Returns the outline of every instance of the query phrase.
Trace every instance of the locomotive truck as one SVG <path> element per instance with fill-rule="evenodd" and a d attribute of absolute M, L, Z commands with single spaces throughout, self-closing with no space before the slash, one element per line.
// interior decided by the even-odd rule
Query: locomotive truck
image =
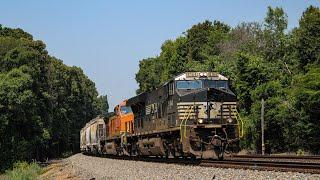
<path fill-rule="evenodd" d="M 105 140 L 102 136 L 97 138 L 99 146 L 97 150 L 88 152 L 95 153 L 132 156 L 182 157 L 203 158 L 214 158 L 223 159 L 225 153 L 237 152 L 239 149 L 239 139 L 242 134 L 242 122 L 238 115 L 236 105 L 236 95 L 229 89 L 228 79 L 223 75 L 213 72 L 186 72 L 175 77 L 156 89 L 149 92 L 145 92 L 122 102 L 115 107 L 114 116 L 105 119 Z M 83 129 L 80 137 L 87 136 L 82 134 L 88 132 Z M 91 150 L 93 148 L 81 148 L 81 150 L 87 149 Z M 97 130 L 95 133 L 100 134 Z"/>

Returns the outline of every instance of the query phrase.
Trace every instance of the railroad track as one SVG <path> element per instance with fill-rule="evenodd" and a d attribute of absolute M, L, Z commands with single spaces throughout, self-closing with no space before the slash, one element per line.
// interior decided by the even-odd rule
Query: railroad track
<path fill-rule="evenodd" d="M 240 160 L 236 159 L 238 160 L 225 160 L 221 161 L 211 160 L 201 160 L 200 166 L 212 167 L 231 168 L 253 169 L 260 170 L 285 171 L 309 173 L 313 173 L 320 174 L 320 163 L 297 162 L 272 161 L 261 161 L 253 159 L 251 160 Z"/>
<path fill-rule="evenodd" d="M 122 160 L 141 161 L 150 162 L 165 163 L 172 164 L 191 165 L 207 167 L 230 168 L 248 169 L 261 170 L 277 171 L 292 172 L 300 172 L 305 173 L 320 174 L 320 162 L 312 163 L 308 162 L 276 161 L 278 159 L 274 157 L 273 158 L 274 161 L 265 161 L 257 160 L 260 158 L 240 159 L 228 159 L 220 161 L 220 160 L 205 159 L 175 158 L 171 158 L 165 159 L 167 158 L 147 157 L 137 157 L 119 156 L 107 155 L 103 155 L 100 157 L 109 158 Z M 245 157 L 248 158 L 250 157 Z"/>
<path fill-rule="evenodd" d="M 302 156 L 286 155 L 233 155 L 229 157 L 234 158 L 247 158 L 264 159 L 289 159 L 306 160 L 320 160 L 320 156 Z"/>

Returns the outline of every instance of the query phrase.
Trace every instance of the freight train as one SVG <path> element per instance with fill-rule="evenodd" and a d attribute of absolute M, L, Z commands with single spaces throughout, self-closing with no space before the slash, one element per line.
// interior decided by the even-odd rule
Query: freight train
<path fill-rule="evenodd" d="M 136 96 L 122 102 L 114 108 L 114 112 L 113 116 L 106 118 L 100 116 L 90 121 L 80 132 L 80 148 L 83 153 L 90 153 L 109 154 L 121 156 L 155 156 L 168 158 L 171 157 L 212 158 L 223 159 L 225 153 L 233 153 L 239 151 L 239 140 L 242 134 L 242 122 L 237 113 L 237 103 L 235 94 L 230 90 L 227 78 L 219 73 L 211 72 L 186 72 L 175 77 L 156 89 L 151 91 L 142 93 Z"/>

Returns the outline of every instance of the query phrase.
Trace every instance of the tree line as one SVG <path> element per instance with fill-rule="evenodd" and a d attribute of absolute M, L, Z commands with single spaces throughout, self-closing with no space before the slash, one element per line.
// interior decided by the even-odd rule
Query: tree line
<path fill-rule="evenodd" d="M 310 6 L 305 10 L 300 18 L 298 27 L 288 29 L 288 17 L 282 8 L 277 8 L 268 7 L 264 22 L 243 22 L 234 27 L 219 21 L 205 21 L 193 26 L 176 39 L 166 41 L 162 44 L 160 56 L 141 59 L 136 79 L 139 85 L 138 93 L 153 90 L 177 74 L 187 71 L 216 71 L 229 77 L 231 81 L 231 89 L 237 94 L 239 111 L 245 124 L 245 136 L 241 143 L 242 147 L 257 152 L 261 152 L 260 117 L 261 100 L 265 99 L 265 135 L 267 152 L 271 153 L 280 152 L 288 152 L 307 151 L 318 154 L 320 153 L 320 36 L 320 11 L 318 7 Z"/>
<path fill-rule="evenodd" d="M 106 113 L 108 109 L 107 96 L 98 96 L 95 85 L 83 72 L 81 68 L 74 66 L 70 67 L 66 65 L 60 60 L 49 55 L 47 51 L 44 43 L 38 40 L 33 40 L 33 36 L 20 29 L 15 29 L 4 27 L 0 25 L 0 138 L 0 172 L 7 168 L 17 161 L 43 160 L 47 158 L 57 157 L 68 152 L 79 152 L 79 132 L 86 122 L 99 114 Z"/>

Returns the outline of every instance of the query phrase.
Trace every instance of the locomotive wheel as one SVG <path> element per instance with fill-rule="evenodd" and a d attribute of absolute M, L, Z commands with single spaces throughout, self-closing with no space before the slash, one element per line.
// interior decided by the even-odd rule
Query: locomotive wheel
<path fill-rule="evenodd" d="M 218 158 L 218 160 L 223 160 L 224 158 L 224 150 L 223 146 L 218 146 L 220 147 L 215 147 L 214 150 L 215 153 Z"/>
<path fill-rule="evenodd" d="M 224 153 L 223 152 L 219 154 L 218 157 L 219 160 L 223 160 L 224 158 Z"/>
<path fill-rule="evenodd" d="M 191 161 L 196 161 L 197 159 L 198 158 L 194 155 L 191 155 Z"/>
<path fill-rule="evenodd" d="M 173 158 L 176 159 L 180 157 L 176 156 L 175 148 L 173 146 L 171 153 Z"/>
<path fill-rule="evenodd" d="M 166 150 L 165 153 L 165 159 L 169 159 L 170 154 L 169 150 Z"/>

